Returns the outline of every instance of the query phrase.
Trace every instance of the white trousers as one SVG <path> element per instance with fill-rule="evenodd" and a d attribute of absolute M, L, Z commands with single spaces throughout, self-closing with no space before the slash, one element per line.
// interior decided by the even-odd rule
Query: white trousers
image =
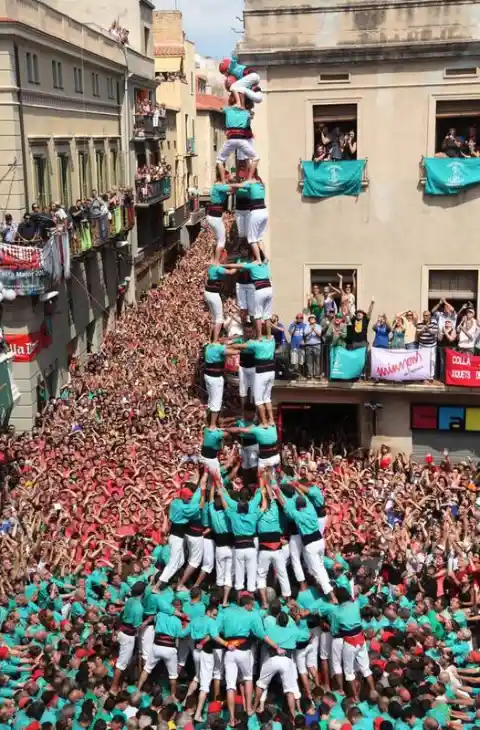
<path fill-rule="evenodd" d="M 222 407 L 224 387 L 224 376 L 211 376 L 206 374 L 204 375 L 206 388 L 208 396 L 208 402 L 207 406 L 209 411 L 214 412 L 220 412 Z"/>
<path fill-rule="evenodd" d="M 174 535 L 170 535 L 169 538 L 170 556 L 168 562 L 163 571 L 160 577 L 160 581 L 167 584 L 171 579 L 184 565 L 185 561 L 184 538 L 179 537 Z"/>
<path fill-rule="evenodd" d="M 216 247 L 221 248 L 225 248 L 226 238 L 226 232 L 225 225 L 223 220 L 223 216 L 219 217 L 207 215 L 206 220 L 213 232 L 215 237 L 215 243 Z"/>
<path fill-rule="evenodd" d="M 256 589 L 257 561 L 257 552 L 255 548 L 251 548 L 235 549 L 235 590 L 244 590 L 245 586 L 245 577 L 246 579 L 247 591 L 254 593 Z"/>
<path fill-rule="evenodd" d="M 271 371 L 259 373 L 256 371 L 254 385 L 254 400 L 256 406 L 271 403 L 271 393 L 275 378 L 275 371 Z"/>
<path fill-rule="evenodd" d="M 225 668 L 226 690 L 237 690 L 237 685 L 238 673 L 242 681 L 252 681 L 253 675 L 253 658 L 252 653 L 249 649 L 245 650 L 236 649 L 233 651 L 225 651 Z"/>
<path fill-rule="evenodd" d="M 261 91 L 254 92 L 252 87 L 258 86 L 260 82 L 260 77 L 257 73 L 253 72 L 243 77 L 232 84 L 229 91 L 235 91 L 244 95 L 255 103 L 260 103 L 263 99 L 263 95 Z"/>
<path fill-rule="evenodd" d="M 212 292 L 204 291 L 204 298 L 210 312 L 211 318 L 213 324 L 223 324 L 224 319 L 223 312 L 223 305 L 222 301 L 221 296 L 218 292 Z"/>
<path fill-rule="evenodd" d="M 323 631 L 320 636 L 319 653 L 321 661 L 331 660 L 332 664 L 332 669 L 334 664 L 333 655 L 333 639 L 331 633 Z M 343 640 L 336 639 L 338 643 L 335 650 L 336 654 L 336 668 L 340 667 L 340 671 L 333 671 L 334 674 L 340 674 L 342 670 L 341 656 Z"/>
<path fill-rule="evenodd" d="M 259 457 L 258 466 L 260 469 L 268 467 L 273 467 L 280 463 L 280 454 L 275 454 L 269 457 L 265 458 Z"/>
<path fill-rule="evenodd" d="M 283 598 L 291 597 L 291 589 L 286 567 L 285 558 L 281 550 L 273 550 L 275 551 L 260 550 L 258 555 L 257 584 L 257 588 L 266 588 L 268 572 L 272 564 L 275 569 L 276 575 L 280 584 L 281 593 Z"/>
<path fill-rule="evenodd" d="M 119 652 L 116 664 L 116 669 L 122 671 L 126 670 L 132 658 L 134 652 L 136 637 L 135 635 L 131 636 L 124 633 L 121 630 L 118 634 Z"/>
<path fill-rule="evenodd" d="M 199 682 L 199 688 L 201 692 L 209 693 L 214 671 L 214 655 L 201 651 L 199 653 L 199 669 L 197 673 L 197 678 Z"/>
<path fill-rule="evenodd" d="M 305 576 L 301 560 L 303 545 L 300 535 L 296 534 L 297 535 L 291 535 L 289 540 L 290 558 L 291 565 L 296 579 L 299 582 L 305 582 Z"/>
<path fill-rule="evenodd" d="M 255 367 L 245 367 L 239 366 L 239 393 L 240 397 L 247 397 L 249 391 L 252 398 L 254 391 L 255 376 L 256 374 Z"/>
<path fill-rule="evenodd" d="M 284 693 L 295 693 L 297 681 L 296 678 L 296 673 L 294 668 L 292 659 L 286 656 L 282 656 L 274 655 L 266 660 L 262 665 L 259 678 L 257 682 L 257 687 L 267 690 L 274 676 L 279 673 L 281 679 Z"/>
<path fill-rule="evenodd" d="M 216 582 L 217 587 L 225 587 L 223 586 L 232 587 L 232 576 L 233 554 L 232 548 L 229 546 L 217 546 L 215 550 Z"/>
<path fill-rule="evenodd" d="M 173 680 L 178 678 L 178 668 L 177 649 L 173 647 L 160 646 L 153 643 L 150 654 L 143 670 L 148 674 L 151 673 L 159 661 L 163 661 L 166 666 L 169 678 Z"/>
<path fill-rule="evenodd" d="M 268 222 L 268 211 L 266 207 L 262 209 L 255 209 L 250 212 L 247 239 L 249 244 L 257 243 L 263 240 L 263 239 Z"/>
<path fill-rule="evenodd" d="M 371 675 L 370 665 L 366 643 L 358 646 L 353 646 L 344 640 L 343 643 L 342 656 L 344 672 L 346 681 L 351 682 L 355 680 L 355 670 L 357 669 L 362 675 L 365 678 Z"/>
<path fill-rule="evenodd" d="M 266 288 L 255 290 L 255 311 L 254 318 L 264 321 L 271 319 L 272 315 L 272 305 L 273 291 L 272 287 L 266 287 Z"/>
<path fill-rule="evenodd" d="M 342 667 L 343 642 L 343 638 L 332 638 L 331 647 L 331 667 L 333 675 L 341 675 L 343 670 Z"/>
<path fill-rule="evenodd" d="M 239 238 L 247 238 L 248 226 L 250 211 L 248 210 L 235 210 L 235 215 L 237 227 L 238 235 Z"/>
<path fill-rule="evenodd" d="M 295 652 L 295 658 L 298 674 L 307 676 L 309 668 L 317 668 L 318 664 L 316 652 L 315 651 L 316 645 L 311 641 L 307 646 L 301 649 L 297 649 Z"/>
<path fill-rule="evenodd" d="M 318 660 L 320 648 L 320 643 L 322 632 L 321 627 L 314 627 L 311 631 L 311 641 L 309 646 L 311 646 L 311 653 L 307 655 L 307 667 L 314 667 L 316 670 L 318 667 Z"/>
<path fill-rule="evenodd" d="M 331 592 L 332 588 L 323 560 L 325 547 L 323 539 L 305 545 L 303 550 L 306 564 L 309 571 L 320 586 L 323 592 L 327 594 Z"/>
<path fill-rule="evenodd" d="M 213 679 L 218 680 L 222 680 L 225 674 L 224 667 L 224 649 L 217 647 L 213 651 L 214 662 L 213 671 Z"/>
<path fill-rule="evenodd" d="M 221 476 L 220 467 L 220 463 L 218 458 L 210 458 L 199 455 L 199 463 L 203 464 L 210 474 L 214 476 Z"/>
<path fill-rule="evenodd" d="M 145 663 L 148 659 L 154 640 L 154 635 L 155 633 L 153 625 L 149 625 L 143 630 L 141 637 L 141 642 L 142 658 Z"/>
<path fill-rule="evenodd" d="M 208 537 L 203 537 L 203 554 L 201 571 L 207 574 L 211 574 L 213 571 L 215 563 L 215 548 L 214 543 L 212 539 Z"/>
<path fill-rule="evenodd" d="M 238 151 L 241 151 L 243 155 L 243 159 L 246 159 L 258 161 L 260 158 L 250 141 L 246 139 L 227 139 L 222 148 L 217 158 L 217 163 L 224 164 L 232 154 Z"/>
<path fill-rule="evenodd" d="M 237 283 L 236 288 L 236 293 L 238 308 L 248 312 L 249 316 L 253 317 L 255 312 L 255 288 L 253 284 L 243 284 Z"/>
<path fill-rule="evenodd" d="M 258 444 L 254 444 L 242 447 L 241 452 L 241 461 L 242 469 L 248 469 L 246 470 L 257 468 L 258 464 L 258 457 L 259 449 Z"/>
<path fill-rule="evenodd" d="M 187 544 L 189 557 L 188 558 L 188 563 L 192 568 L 197 568 L 201 565 L 203 556 L 204 544 L 204 540 L 203 535 L 199 536 L 193 536 L 186 534 L 186 542 Z"/>

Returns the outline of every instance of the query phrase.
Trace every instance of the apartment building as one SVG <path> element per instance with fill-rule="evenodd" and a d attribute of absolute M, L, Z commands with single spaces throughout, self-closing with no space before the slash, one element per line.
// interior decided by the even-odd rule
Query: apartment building
<path fill-rule="evenodd" d="M 155 77 L 153 26 L 153 4 L 148 0 L 120 0 L 114 4 L 105 0 L 98 2 L 94 0 L 48 0 L 50 4 L 55 3 L 59 9 L 84 23 L 91 28 L 105 32 L 118 39 L 128 36 L 128 42 L 119 45 L 124 57 L 124 79 L 125 95 L 122 113 L 122 133 L 125 139 L 124 170 L 126 178 L 132 185 L 135 179 L 137 225 L 131 236 L 133 267 L 128 293 L 131 302 L 158 281 L 162 274 L 165 254 L 168 247 L 165 211 L 170 208 L 172 191 L 170 173 L 161 162 L 161 143 L 166 139 L 167 119 L 155 111 L 157 83 Z"/>
<path fill-rule="evenodd" d="M 470 300 L 479 315 L 480 256 L 475 233 L 475 217 L 479 209 L 478 186 L 464 187 L 457 195 L 431 196 L 425 188 L 426 165 L 445 148 L 443 143 L 450 127 L 466 137 L 475 134 L 480 116 L 480 31 L 477 21 L 480 5 L 478 0 L 377 1 L 333 0 L 329 3 L 313 0 L 306 5 L 300 0 L 245 0 L 245 37 L 239 48 L 242 62 L 259 70 L 266 99 L 256 110 L 254 128 L 262 178 L 266 181 L 270 219 L 267 246 L 270 253 L 274 285 L 274 307 L 287 325 L 304 309 L 313 285 L 336 284 L 338 272 L 351 284 L 353 271 L 357 279 L 357 306 L 366 310 L 374 297 L 374 316 L 414 310 L 420 314 L 444 297 L 457 307 Z M 358 380 L 354 382 L 297 382 L 276 385 L 275 395 L 285 434 L 299 424 L 325 437 L 350 429 L 360 446 L 386 444 L 399 451 L 415 454 L 421 461 L 428 451 L 438 457 L 446 447 L 456 459 L 480 455 L 478 434 L 479 390 L 437 383 L 429 385 Z M 354 195 L 337 195 L 339 182 L 345 174 L 343 159 L 324 169 L 331 175 L 321 197 L 307 197 L 304 190 L 306 161 L 310 162 L 324 131 L 355 134 L 361 175 Z M 457 167 L 446 174 L 459 178 Z"/>
<path fill-rule="evenodd" d="M 12 239 L 1 247 L 0 280 L 2 287 L 2 326 L 6 342 L 10 345 L 14 381 L 19 389 L 11 388 L 16 404 L 10 421 L 19 429 L 30 429 L 46 398 L 58 396 L 68 382 L 69 363 L 99 349 L 104 333 L 112 326 L 125 298 L 132 275 L 135 221 L 133 196 L 113 193 L 135 183 L 131 176 L 128 148 L 134 144 L 125 130 L 134 126 L 130 116 L 128 83 L 149 72 L 140 57 L 136 73 L 129 77 L 124 46 L 102 29 L 83 24 L 49 4 L 31 0 L 1 2 L 0 44 L 1 48 L 1 175 L 0 192 L 2 213 L 10 212 L 18 224 L 35 203 L 48 214 L 52 201 L 75 211 L 76 201 L 107 194 L 108 213 L 90 217 L 86 213 L 70 231 L 66 225 L 53 229 L 42 223 L 42 231 L 50 231 L 42 242 L 37 234 L 32 245 L 17 246 Z M 152 85 L 154 63 L 150 60 Z"/>
<path fill-rule="evenodd" d="M 174 250 L 179 246 L 186 248 L 198 233 L 200 222 L 205 212 L 199 207 L 197 161 L 198 153 L 196 131 L 196 82 L 195 45 L 184 36 L 182 14 L 178 11 L 153 11 L 153 30 L 155 65 L 155 74 L 157 81 L 157 102 L 165 106 L 168 120 L 175 118 L 175 125 L 162 148 L 171 168 L 172 182 L 172 191 L 166 212 L 165 224 L 167 229 L 167 247 Z"/>

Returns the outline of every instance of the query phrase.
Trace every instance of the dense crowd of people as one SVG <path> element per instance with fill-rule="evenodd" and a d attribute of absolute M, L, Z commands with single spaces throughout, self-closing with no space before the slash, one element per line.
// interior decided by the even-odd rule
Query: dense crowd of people
<path fill-rule="evenodd" d="M 452 464 L 446 452 L 442 461 L 418 463 L 383 446 L 378 453 L 340 450 L 334 440 L 304 448 L 279 442 L 271 400 L 272 364 L 280 325 L 271 312 L 272 283 L 261 236 L 267 224 L 264 187 L 257 173 L 258 160 L 250 143 L 239 145 L 252 162 L 227 186 L 221 172 L 212 192 L 209 216 L 224 224 L 208 226 L 172 272 L 121 318 L 98 352 L 82 364 L 73 363 L 70 386 L 39 415 L 32 433 L 0 435 L 0 730 L 172 730 L 197 727 L 212 730 L 405 730 L 480 729 L 478 696 L 480 655 L 475 649 L 480 584 L 478 475 L 474 463 Z M 258 84 L 258 75 L 228 58 L 220 66 L 238 85 L 229 102 L 232 107 Z M 224 213 L 225 197 L 241 190 L 238 220 L 239 255 L 230 255 L 230 217 Z M 228 389 L 224 376 L 228 357 L 240 359 L 239 393 Z M 339 283 L 340 299 L 356 318 L 355 290 Z M 219 282 L 235 281 L 236 306 Z M 315 305 L 324 310 L 327 300 L 314 291 Z M 203 295 L 209 312 L 198 305 Z M 222 149 L 220 165 L 229 158 Z"/>
<path fill-rule="evenodd" d="M 138 199 L 141 201 L 148 199 L 153 193 L 153 189 L 152 184 L 166 178 L 171 173 L 171 166 L 167 164 L 166 160 L 163 156 L 158 164 L 150 165 L 145 165 L 137 168 L 135 177 L 136 179 L 136 188 Z"/>

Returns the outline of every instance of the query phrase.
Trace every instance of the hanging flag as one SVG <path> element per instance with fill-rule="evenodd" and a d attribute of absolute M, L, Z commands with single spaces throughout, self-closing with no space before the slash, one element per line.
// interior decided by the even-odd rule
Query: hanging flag
<path fill-rule="evenodd" d="M 426 175 L 425 194 L 430 195 L 456 195 L 462 190 L 469 188 L 480 183 L 480 158 L 424 158 L 424 164 Z"/>
<path fill-rule="evenodd" d="M 357 379 L 362 375 L 365 366 L 367 347 L 351 350 L 341 347 L 332 347 L 330 350 L 330 367 L 329 380 L 353 380 Z"/>
<path fill-rule="evenodd" d="M 316 162 L 303 161 L 302 166 L 304 178 L 303 197 L 308 198 L 323 198 L 341 195 L 350 196 L 358 196 L 361 191 L 365 164 L 365 160 L 342 161 L 335 162 Z"/>

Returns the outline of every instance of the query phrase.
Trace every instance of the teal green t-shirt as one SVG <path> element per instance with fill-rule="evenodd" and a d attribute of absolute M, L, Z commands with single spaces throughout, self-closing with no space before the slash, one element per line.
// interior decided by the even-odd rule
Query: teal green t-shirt
<path fill-rule="evenodd" d="M 274 338 L 264 338 L 260 340 L 250 340 L 247 344 L 246 350 L 254 355 L 257 364 L 263 361 L 270 361 L 274 360 L 275 352 L 275 342 Z"/>
<path fill-rule="evenodd" d="M 228 198 L 228 195 L 231 189 L 229 185 L 224 184 L 220 183 L 215 183 L 212 187 L 210 191 L 210 202 L 214 205 L 225 205 Z"/>
<path fill-rule="evenodd" d="M 218 343 L 211 343 L 206 345 L 204 353 L 205 362 L 211 364 L 224 363 L 225 359 L 226 351 L 226 346 Z"/>
<path fill-rule="evenodd" d="M 251 427 L 251 432 L 255 437 L 257 442 L 262 446 L 268 446 L 276 444 L 278 440 L 278 434 L 277 429 L 275 425 L 265 427 L 260 425 Z"/>
<path fill-rule="evenodd" d="M 223 440 L 224 435 L 223 430 L 214 428 L 205 428 L 203 432 L 203 446 L 206 448 L 213 449 L 218 452 L 222 448 Z"/>
<path fill-rule="evenodd" d="M 213 265 L 209 266 L 207 274 L 208 280 L 215 281 L 219 281 L 225 279 L 227 274 L 227 270 L 221 266 Z"/>
<path fill-rule="evenodd" d="M 133 626 L 134 628 L 138 628 L 142 623 L 144 615 L 144 610 L 141 599 L 136 597 L 130 597 L 127 601 L 122 612 L 122 621 L 126 624 Z"/>
<path fill-rule="evenodd" d="M 225 123 L 226 129 L 248 129 L 250 125 L 250 115 L 247 110 L 236 107 L 224 107 L 225 119 Z"/>
<path fill-rule="evenodd" d="M 271 276 L 270 267 L 268 263 L 248 262 L 243 264 L 243 268 L 249 270 L 250 277 L 253 282 L 257 281 L 261 281 L 270 280 Z"/>

